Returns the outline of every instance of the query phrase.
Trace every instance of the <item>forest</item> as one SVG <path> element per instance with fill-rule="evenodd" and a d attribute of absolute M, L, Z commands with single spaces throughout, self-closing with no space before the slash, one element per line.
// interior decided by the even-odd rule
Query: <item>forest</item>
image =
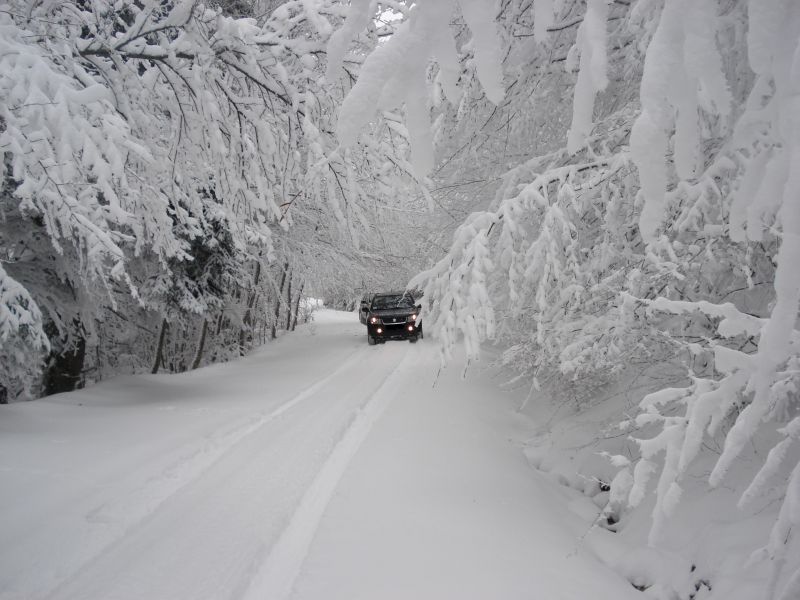
<path fill-rule="evenodd" d="M 421 291 L 426 328 L 446 365 L 460 347 L 474 365 L 488 345 L 498 349 L 508 386 L 524 388 L 530 401 L 546 396 L 578 413 L 595 407 L 623 384 L 639 390 L 620 429 L 630 440 L 631 455 L 611 455 L 610 512 L 632 511 L 654 489 L 649 543 L 657 546 L 700 460 L 711 466 L 700 476 L 712 490 L 745 460 L 750 472 L 736 490 L 743 510 L 769 495 L 780 508 L 752 555 L 772 566 L 765 599 L 800 598 L 800 393 L 800 4 L 792 0 L 154 0 L 1 0 L 0 19 L 0 403 L 12 403 L 85 387 L 121 374 L 187 371 L 245 355 L 309 318 L 308 297 L 351 311 L 365 291 L 408 288 Z"/>

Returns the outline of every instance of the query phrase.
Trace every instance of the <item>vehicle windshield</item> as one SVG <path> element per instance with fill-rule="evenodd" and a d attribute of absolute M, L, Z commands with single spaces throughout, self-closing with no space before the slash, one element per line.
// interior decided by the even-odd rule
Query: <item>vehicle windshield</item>
<path fill-rule="evenodd" d="M 376 296 L 372 302 L 372 309 L 410 308 L 414 308 L 414 301 L 412 297 L 408 295 L 397 295 Z"/>

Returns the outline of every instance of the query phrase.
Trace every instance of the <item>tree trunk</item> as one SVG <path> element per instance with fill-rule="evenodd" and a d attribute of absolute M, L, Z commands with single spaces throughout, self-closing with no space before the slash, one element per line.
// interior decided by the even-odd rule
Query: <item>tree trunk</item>
<path fill-rule="evenodd" d="M 222 332 L 223 327 L 224 315 L 224 309 L 220 309 L 220 311 L 214 330 L 212 331 L 212 335 L 214 339 L 214 343 L 211 347 L 210 362 L 215 363 L 219 357 L 217 352 L 220 345 L 219 339 Z"/>
<path fill-rule="evenodd" d="M 208 327 L 208 319 L 204 318 L 198 343 L 196 352 L 191 366 L 191 370 L 197 369 L 200 365 L 203 356 L 204 348 Z"/>
<path fill-rule="evenodd" d="M 277 325 L 280 318 L 280 312 L 281 304 L 283 301 L 283 292 L 289 267 L 288 260 L 284 265 L 280 283 L 276 301 L 273 321 L 271 329 L 270 339 L 276 339 Z"/>
<path fill-rule="evenodd" d="M 161 366 L 163 357 L 162 358 L 168 326 L 168 323 L 166 319 L 162 319 L 159 337 L 155 356 L 151 373 L 156 374 Z"/>
<path fill-rule="evenodd" d="M 292 282 L 293 274 L 290 274 L 288 278 L 286 300 L 287 298 L 286 306 L 287 314 L 285 330 L 288 331 L 290 330 L 292 317 L 292 308 L 293 304 L 292 299 Z"/>
<path fill-rule="evenodd" d="M 256 261 L 256 267 L 253 280 L 253 289 L 248 299 L 247 304 L 240 331 L 239 342 L 239 349 L 240 355 L 244 355 L 247 335 L 247 327 L 251 328 L 252 314 L 253 307 L 257 296 L 257 287 L 260 281 L 261 269 L 261 263 Z"/>
<path fill-rule="evenodd" d="M 303 291 L 304 287 L 304 281 L 301 281 L 300 288 L 297 296 L 294 305 L 293 317 L 291 327 L 291 331 L 294 331 L 296 327 L 299 313 L 299 305 L 302 298 Z"/>

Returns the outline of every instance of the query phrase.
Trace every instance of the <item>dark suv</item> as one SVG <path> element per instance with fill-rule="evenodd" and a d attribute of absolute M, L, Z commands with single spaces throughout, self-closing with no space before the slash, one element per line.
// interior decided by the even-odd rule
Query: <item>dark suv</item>
<path fill-rule="evenodd" d="M 381 293 L 372 295 L 368 301 L 362 302 L 360 309 L 360 316 L 367 325 L 367 338 L 368 344 L 384 343 L 388 339 L 408 340 L 413 343 L 423 337 L 422 323 L 419 317 L 421 306 L 414 303 L 414 299 L 409 293 Z"/>

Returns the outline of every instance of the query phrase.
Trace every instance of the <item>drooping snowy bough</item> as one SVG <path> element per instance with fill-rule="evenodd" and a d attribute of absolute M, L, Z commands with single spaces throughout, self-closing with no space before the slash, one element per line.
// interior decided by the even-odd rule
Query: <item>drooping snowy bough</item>
<path fill-rule="evenodd" d="M 495 18 L 498 3 L 479 0 L 443 0 L 419 2 L 409 12 L 409 17 L 388 40 L 369 54 L 364 63 L 357 81 L 344 100 L 338 119 L 337 133 L 342 145 L 352 145 L 366 124 L 371 121 L 377 111 L 394 110 L 404 105 L 411 149 L 411 161 L 419 177 L 425 177 L 434 166 L 433 145 L 426 79 L 426 71 L 429 60 L 434 59 L 439 66 L 442 84 L 450 100 L 457 103 L 459 96 L 457 81 L 460 68 L 449 24 L 457 6 L 471 32 L 471 44 L 474 55 L 475 72 L 488 98 L 497 105 L 504 97 L 502 78 L 501 49 Z M 368 5 L 354 2 L 344 28 L 332 36 L 328 51 L 338 56 L 340 45 L 345 33 L 352 35 L 358 31 L 352 11 Z M 337 70 L 329 67 L 328 77 L 331 81 L 337 74 Z"/>

